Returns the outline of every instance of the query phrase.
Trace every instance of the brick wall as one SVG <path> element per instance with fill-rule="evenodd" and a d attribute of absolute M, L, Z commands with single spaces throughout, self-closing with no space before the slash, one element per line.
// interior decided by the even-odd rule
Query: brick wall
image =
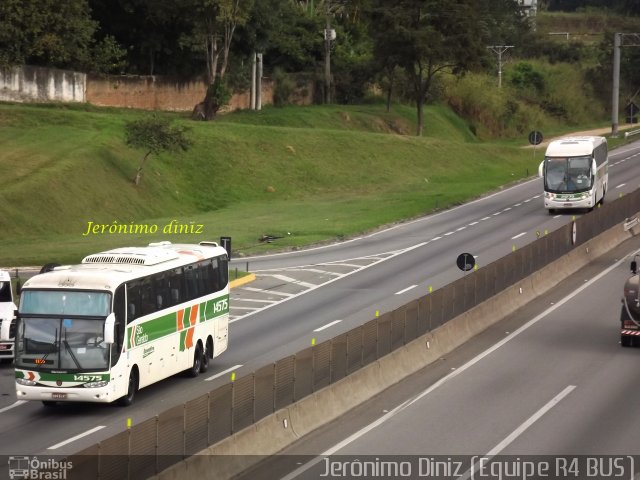
<path fill-rule="evenodd" d="M 107 106 L 170 111 L 192 111 L 194 106 L 203 100 L 206 90 L 206 84 L 202 79 L 178 80 L 156 76 L 106 76 L 88 75 L 86 98 L 87 102 L 99 106 Z M 241 92 L 233 95 L 228 106 L 223 110 L 250 109 L 250 92 Z M 269 79 L 263 79 L 262 88 L 262 105 L 273 104 L 273 85 Z"/>

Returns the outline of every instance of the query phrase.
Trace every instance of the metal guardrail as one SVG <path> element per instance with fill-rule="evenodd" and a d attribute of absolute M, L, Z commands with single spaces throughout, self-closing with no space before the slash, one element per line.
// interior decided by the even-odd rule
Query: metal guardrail
<path fill-rule="evenodd" d="M 631 136 L 638 134 L 640 134 L 640 129 L 638 129 L 634 130 L 625 132 L 625 136 L 624 134 L 625 139 Z"/>

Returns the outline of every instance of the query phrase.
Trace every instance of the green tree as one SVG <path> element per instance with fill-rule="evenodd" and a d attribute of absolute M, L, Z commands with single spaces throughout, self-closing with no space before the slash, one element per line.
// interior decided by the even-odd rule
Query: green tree
<path fill-rule="evenodd" d="M 171 120 L 154 115 L 149 117 L 129 122 L 125 125 L 125 143 L 131 147 L 145 150 L 145 153 L 140 163 L 133 181 L 137 186 L 142 178 L 144 165 L 146 161 L 151 154 L 158 154 L 167 151 L 171 152 L 176 151 L 185 151 L 189 149 L 192 143 L 187 134 L 189 128 L 182 126 L 174 125 Z"/>
<path fill-rule="evenodd" d="M 5 66 L 26 64 L 66 68 L 81 68 L 90 63 L 91 56 L 90 49 L 97 24 L 91 18 L 87 0 L 69 0 L 61 2 L 56 0 L 3 0 L 0 4 L 0 64 Z"/>
<path fill-rule="evenodd" d="M 194 108 L 193 117 L 208 120 L 214 119 L 218 110 L 221 106 L 218 101 L 220 97 L 215 96 L 221 89 L 229 62 L 232 42 L 236 28 L 248 21 L 253 0 L 191 0 L 193 19 L 193 29 L 191 34 L 183 36 L 183 43 L 188 44 L 194 49 L 204 52 L 206 64 L 206 75 L 208 87 L 204 100 Z"/>
<path fill-rule="evenodd" d="M 384 0 L 372 0 L 371 15 L 371 23 L 375 57 L 393 60 L 405 71 L 413 86 L 413 94 L 417 112 L 417 135 L 421 137 L 424 127 L 424 105 L 436 76 L 442 72 L 461 73 L 477 64 L 482 56 L 486 55 L 485 42 L 479 19 L 479 3 L 475 0 L 398 0 L 391 5 Z"/>

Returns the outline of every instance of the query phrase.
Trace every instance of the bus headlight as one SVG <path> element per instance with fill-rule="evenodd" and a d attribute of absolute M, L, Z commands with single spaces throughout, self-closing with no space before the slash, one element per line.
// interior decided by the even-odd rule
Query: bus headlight
<path fill-rule="evenodd" d="M 36 384 L 36 382 L 32 380 L 30 380 L 23 378 L 16 378 L 16 382 L 21 385 L 28 386 L 35 386 Z"/>
<path fill-rule="evenodd" d="M 109 382 L 107 381 L 99 381 L 97 382 L 90 382 L 83 384 L 84 387 L 89 388 L 99 388 L 107 386 Z"/>

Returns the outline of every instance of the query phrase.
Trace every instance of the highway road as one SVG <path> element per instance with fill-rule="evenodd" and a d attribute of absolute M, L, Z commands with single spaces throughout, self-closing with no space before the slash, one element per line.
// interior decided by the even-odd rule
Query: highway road
<path fill-rule="evenodd" d="M 207 392 L 228 381 L 230 371 L 235 371 L 239 377 L 261 366 L 308 347 L 313 337 L 319 343 L 374 317 L 376 311 L 388 311 L 460 277 L 454 261 L 459 253 L 468 252 L 476 256 L 480 267 L 535 239 L 537 232 L 552 231 L 571 220 L 571 214 L 549 216 L 542 206 L 540 179 L 532 179 L 465 205 L 370 235 L 331 246 L 249 260 L 258 280 L 233 290 L 229 350 L 213 362 L 209 372 L 196 379 L 177 377 L 141 390 L 134 405 L 127 408 L 99 405 L 62 405 L 51 409 L 34 402 L 16 403 L 12 368 L 8 365 L 0 366 L 0 427 L 4 434 L 0 442 L 0 454 L 68 454 L 76 452 L 125 429 L 129 420 L 134 424 Z M 640 145 L 634 144 L 612 152 L 608 199 L 636 189 L 640 184 Z"/>
<path fill-rule="evenodd" d="M 565 280 L 547 295 L 540 297 L 451 354 L 321 429 L 308 435 L 284 451 L 246 474 L 243 478 L 319 479 L 331 468 L 335 478 L 362 467 L 362 462 L 376 463 L 376 458 L 391 462 L 405 462 L 404 468 L 425 474 L 439 462 L 450 466 L 465 465 L 456 475 L 444 469 L 437 478 L 464 478 L 471 463 L 475 463 L 475 478 L 500 478 L 480 475 L 481 463 L 473 455 L 523 466 L 527 461 L 540 468 L 549 462 L 549 478 L 581 478 L 596 477 L 597 468 L 609 468 L 609 460 L 598 456 L 615 456 L 618 468 L 613 475 L 596 478 L 633 478 L 640 467 L 640 418 L 636 414 L 640 390 L 633 367 L 640 361 L 640 349 L 621 347 L 619 341 L 619 317 L 622 288 L 629 275 L 630 254 L 640 253 L 640 238 L 633 238 Z M 574 461 L 578 476 L 557 469 L 559 461 L 570 465 Z M 395 478 L 391 474 L 379 478 Z"/>

